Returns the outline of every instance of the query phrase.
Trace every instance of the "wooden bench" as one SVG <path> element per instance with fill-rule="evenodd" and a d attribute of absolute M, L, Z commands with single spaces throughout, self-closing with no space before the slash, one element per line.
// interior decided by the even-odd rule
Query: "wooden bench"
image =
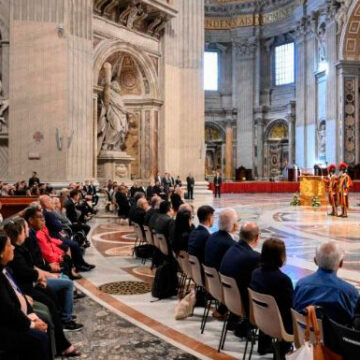
<path fill-rule="evenodd" d="M 6 197 L 0 197 L 0 200 L 2 204 L 1 214 L 2 214 L 4 219 L 14 215 L 25 209 L 27 207 L 33 202 L 37 201 L 38 200 L 38 196 L 10 196 Z"/>

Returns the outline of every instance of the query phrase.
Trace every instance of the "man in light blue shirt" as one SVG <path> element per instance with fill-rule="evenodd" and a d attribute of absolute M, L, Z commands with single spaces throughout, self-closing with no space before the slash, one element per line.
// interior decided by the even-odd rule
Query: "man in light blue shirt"
<path fill-rule="evenodd" d="M 354 286 L 341 279 L 337 275 L 338 269 L 342 267 L 343 263 L 344 253 L 337 243 L 332 241 L 321 244 L 316 251 L 315 262 L 319 269 L 313 274 L 299 280 L 295 289 L 294 296 L 294 307 L 296 311 L 301 312 L 309 305 L 316 305 L 321 306 L 324 312 L 335 321 L 344 325 L 351 324 L 354 314 L 358 312 L 359 293 Z"/>

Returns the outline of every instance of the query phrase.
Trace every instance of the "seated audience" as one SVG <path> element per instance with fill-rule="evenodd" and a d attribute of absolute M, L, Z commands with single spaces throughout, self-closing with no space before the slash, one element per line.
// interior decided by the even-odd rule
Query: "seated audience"
<path fill-rule="evenodd" d="M 200 263 L 200 264 L 204 263 L 204 254 L 206 243 L 210 235 L 210 229 L 213 225 L 214 221 L 214 216 L 215 210 L 210 206 L 205 205 L 198 208 L 197 214 L 199 222 L 200 223 L 197 228 L 192 231 L 189 236 L 188 245 L 188 250 L 189 254 L 197 257 Z"/>
<path fill-rule="evenodd" d="M 72 259 L 59 246 L 63 245 L 61 240 L 50 237 L 49 232 L 45 224 L 45 220 L 41 211 L 42 210 L 35 207 L 30 207 L 25 211 L 24 216 L 25 219 L 28 223 L 31 229 L 29 235 L 35 239 L 36 245 L 33 243 L 33 247 L 37 246 L 41 252 L 41 257 L 48 265 L 53 272 L 60 272 L 60 269 L 72 279 L 80 279 L 81 277 L 75 271 L 73 267 Z M 39 258 L 39 254 L 35 255 Z"/>
<path fill-rule="evenodd" d="M 123 219 L 125 219 L 129 217 L 130 206 L 129 201 L 127 197 L 127 188 L 121 185 L 115 195 L 115 199 L 118 209 L 118 216 Z"/>
<path fill-rule="evenodd" d="M 275 238 L 270 238 L 265 241 L 262 247 L 260 262 L 260 267 L 253 271 L 250 284 L 250 288 L 257 292 L 270 295 L 274 297 L 279 309 L 285 329 L 290 334 L 294 333 L 293 332 L 291 311 L 293 299 L 293 286 L 290 278 L 279 269 L 285 264 L 286 258 L 286 249 L 283 241 Z M 260 332 L 259 338 L 258 351 L 261 355 L 271 351 L 271 338 L 266 336 Z M 280 343 L 280 349 L 283 356 L 290 350 L 291 343 Z"/>
<path fill-rule="evenodd" d="M 169 238 L 169 233 L 171 224 L 174 220 L 172 218 L 172 211 L 170 202 L 166 201 L 162 201 L 160 204 L 159 211 L 159 217 L 158 215 L 154 224 L 153 228 L 157 233 L 162 234 L 166 237 L 167 241 Z"/>
<path fill-rule="evenodd" d="M 45 224 L 49 231 L 50 237 L 60 240 L 64 244 L 70 248 L 72 258 L 77 271 L 87 271 L 92 270 L 96 266 L 87 263 L 84 259 L 82 250 L 79 243 L 70 239 L 69 235 L 65 232 L 61 222 L 58 219 L 54 211 L 55 207 L 54 203 L 51 198 L 47 195 L 41 195 L 39 199 L 41 207 L 42 207 L 45 220 Z"/>
<path fill-rule="evenodd" d="M 136 222 L 134 219 L 134 215 L 138 210 L 138 205 L 137 207 L 138 200 L 142 198 L 146 199 L 145 194 L 142 192 L 136 192 L 130 200 L 131 204 L 128 214 L 129 220 L 130 225 L 132 221 Z"/>
<path fill-rule="evenodd" d="M 354 286 L 341 279 L 337 275 L 337 271 L 342 267 L 344 258 L 344 252 L 336 242 L 332 241 L 321 244 L 317 249 L 314 261 L 318 268 L 315 273 L 299 280 L 295 288 L 294 297 L 294 307 L 296 311 L 303 312 L 306 307 L 310 305 L 317 305 L 322 307 L 322 311 L 335 321 L 344 325 L 352 325 L 354 314 L 358 312 L 359 294 Z"/>
<path fill-rule="evenodd" d="M 147 211 L 144 218 L 144 225 L 150 226 L 150 222 L 152 218 L 155 214 L 158 215 L 159 211 L 159 207 L 162 200 L 157 194 L 156 194 L 152 196 L 150 204 L 151 206 Z"/>
<path fill-rule="evenodd" d="M 229 248 L 236 244 L 233 238 L 233 234 L 237 231 L 238 227 L 237 218 L 237 214 L 234 209 L 230 208 L 226 208 L 221 211 L 219 215 L 219 231 L 215 232 L 214 234 L 210 235 L 206 243 L 204 255 L 204 264 L 209 267 L 213 267 L 218 270 L 220 269 L 220 265 L 222 261 L 224 255 Z"/>
<path fill-rule="evenodd" d="M 145 197 L 141 197 L 141 198 L 137 200 L 136 207 L 132 214 L 132 221 L 142 226 L 144 225 L 145 217 L 146 214 L 150 207 L 146 198 Z"/>
<path fill-rule="evenodd" d="M 183 190 L 179 187 L 177 188 L 176 188 L 172 194 L 171 193 L 170 199 L 174 213 L 176 214 L 178 211 L 180 206 L 184 203 L 183 198 Z"/>
<path fill-rule="evenodd" d="M 254 250 L 257 246 L 259 241 L 259 229 L 257 225 L 251 221 L 242 225 L 240 231 L 240 240 L 227 250 L 223 257 L 220 268 L 220 273 L 226 276 L 232 277 L 236 280 L 246 312 L 248 313 L 248 293 L 247 289 L 250 283 L 253 270 L 259 266 L 260 258 L 260 254 Z M 211 236 L 208 241 L 209 243 Z"/>
<path fill-rule="evenodd" d="M 192 210 L 189 204 L 183 204 L 179 209 L 174 223 L 173 230 L 170 234 L 170 243 L 173 250 L 177 255 L 181 251 L 188 251 L 188 244 L 189 236 L 194 227 L 192 223 Z"/>
<path fill-rule="evenodd" d="M 28 301 L 16 284 L 6 267 L 12 261 L 14 256 L 13 247 L 6 235 L 0 233 L 0 350 L 6 351 L 3 355 L 5 359 L 18 359 L 22 360 L 29 359 L 29 353 L 33 359 L 42 360 L 51 360 L 50 342 L 47 333 L 47 324 L 40 319 L 34 312 Z"/>
<path fill-rule="evenodd" d="M 3 215 L 2 215 L 0 211 L 0 225 L 3 223 Z M 0 210 L 1 212 L 2 207 L 2 203 L 0 200 Z"/>
<path fill-rule="evenodd" d="M 50 312 L 52 321 L 54 328 L 56 348 L 58 355 L 80 355 L 66 338 L 63 331 L 63 326 L 60 319 L 59 312 L 59 295 L 63 298 L 65 294 L 65 301 L 69 301 L 73 302 L 72 292 L 73 288 L 71 280 L 65 279 L 59 279 L 56 275 L 48 273 L 36 268 L 34 264 L 30 253 L 25 246 L 25 240 L 28 234 L 28 229 L 26 221 L 20 217 L 13 220 L 7 220 L 4 226 L 4 228 L 14 248 L 14 259 L 9 265 L 16 281 L 23 293 L 35 300 L 47 306 Z M 70 331 L 80 330 L 83 326 L 75 323 L 72 319 L 72 310 L 69 315 L 64 311 L 60 310 L 63 314 L 64 328 Z M 72 304 L 66 304 L 64 308 L 72 309 Z M 67 295 L 70 298 L 66 299 Z"/>
<path fill-rule="evenodd" d="M 90 230 L 90 226 L 84 223 L 84 219 L 85 215 L 82 211 L 77 208 L 77 204 L 79 203 L 80 197 L 80 193 L 78 189 L 74 189 L 70 191 L 69 198 L 65 201 L 64 206 L 66 210 L 66 216 L 72 222 L 71 228 L 74 233 L 78 231 L 83 231 L 87 235 Z"/>

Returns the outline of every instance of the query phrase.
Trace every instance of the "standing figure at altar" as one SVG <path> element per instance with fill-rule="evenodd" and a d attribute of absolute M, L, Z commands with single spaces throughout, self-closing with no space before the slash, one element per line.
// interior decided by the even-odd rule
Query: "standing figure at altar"
<path fill-rule="evenodd" d="M 338 192 L 338 184 L 339 180 L 336 174 L 336 165 L 332 164 L 328 167 L 328 176 L 324 180 L 328 191 L 328 195 L 329 203 L 332 208 L 332 212 L 327 215 L 333 216 L 337 216 L 337 212 Z"/>
<path fill-rule="evenodd" d="M 342 213 L 339 217 L 347 217 L 347 211 L 349 207 L 349 190 L 352 185 L 352 181 L 350 177 L 347 172 L 348 170 L 348 165 L 344 162 L 339 165 L 340 172 L 339 175 L 339 184 L 338 191 L 340 203 L 342 209 Z"/>

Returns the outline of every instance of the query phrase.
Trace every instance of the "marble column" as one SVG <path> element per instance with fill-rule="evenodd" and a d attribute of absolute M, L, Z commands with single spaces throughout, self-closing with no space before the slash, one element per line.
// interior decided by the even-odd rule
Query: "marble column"
<path fill-rule="evenodd" d="M 150 175 L 153 179 L 157 174 L 158 170 L 158 122 L 159 110 L 154 110 L 152 118 L 151 116 L 150 129 L 150 154 L 151 152 L 150 161 Z"/>
<path fill-rule="evenodd" d="M 231 121 L 228 121 L 226 125 L 226 145 L 225 154 L 226 152 L 225 159 L 225 176 L 227 180 L 231 180 L 233 176 L 232 177 L 233 171 L 233 131 Z"/>
<path fill-rule="evenodd" d="M 288 133 L 289 145 L 289 164 L 295 164 L 296 158 L 296 107 L 296 103 L 295 101 L 291 101 L 288 106 L 288 116 L 287 114 L 288 125 L 289 135 Z"/>
<path fill-rule="evenodd" d="M 256 137 L 257 143 L 256 141 L 256 146 L 257 152 L 256 150 L 257 170 L 257 177 L 261 179 L 262 178 L 264 177 L 264 121 L 263 117 L 259 117 L 255 119 L 255 125 Z M 255 173 L 254 176 L 256 175 Z"/>

